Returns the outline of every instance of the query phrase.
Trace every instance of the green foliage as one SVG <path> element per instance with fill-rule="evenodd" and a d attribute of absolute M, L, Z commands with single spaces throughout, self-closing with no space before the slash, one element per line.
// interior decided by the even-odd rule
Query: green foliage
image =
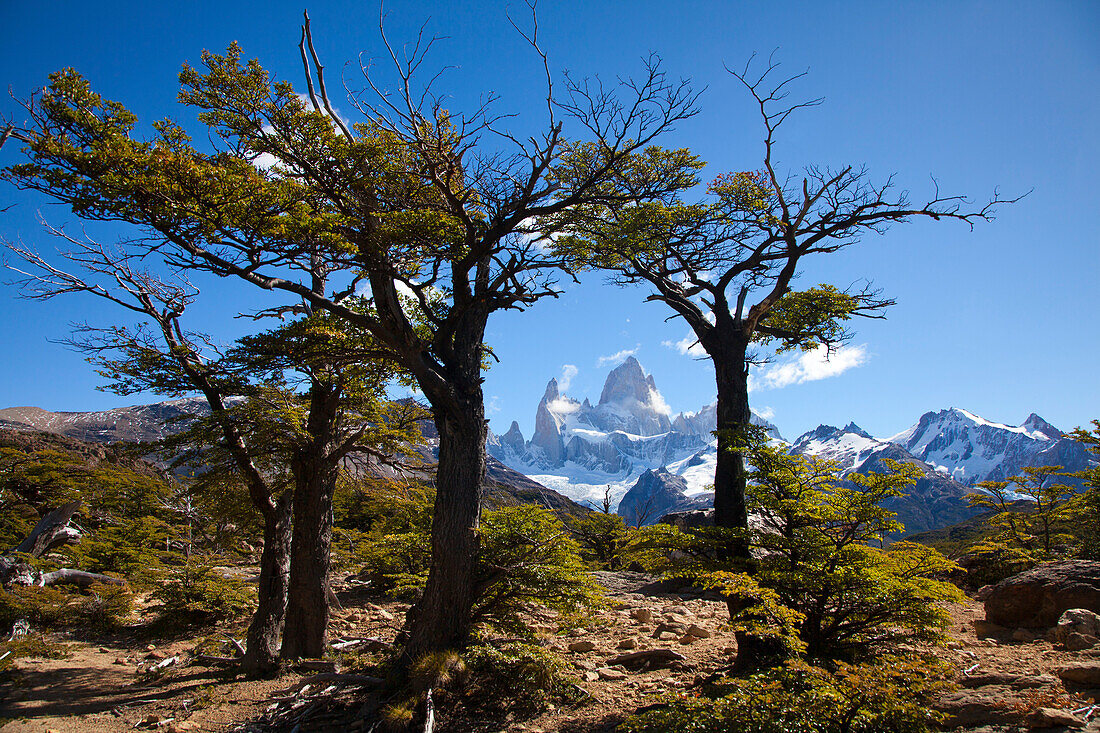
<path fill-rule="evenodd" d="M 484 623 L 519 634 L 529 633 L 523 617 L 542 608 L 548 608 L 568 616 L 578 614 L 603 602 L 602 588 L 588 575 L 577 544 L 570 536 L 561 521 L 548 510 L 530 504 L 490 511 L 483 516 L 477 574 L 478 593 L 474 603 L 473 616 L 475 623 Z"/>
<path fill-rule="evenodd" d="M 960 560 L 960 565 L 966 569 L 968 582 L 975 587 L 993 584 L 1033 567 L 1041 561 L 1038 555 L 1009 543 L 992 539 L 985 539 L 971 546 Z"/>
<path fill-rule="evenodd" d="M 428 532 L 412 531 L 389 534 L 385 534 L 372 538 L 363 538 L 355 558 L 363 564 L 359 577 L 370 582 L 374 589 L 407 600 L 414 600 L 419 597 L 426 582 L 430 563 L 430 544 Z"/>
<path fill-rule="evenodd" d="M 472 645 L 462 653 L 468 671 L 462 681 L 461 696 L 464 704 L 473 709 L 494 711 L 499 716 L 501 710 L 531 712 L 543 709 L 554 700 L 567 700 L 573 696 L 571 666 L 553 652 L 536 645 L 523 643 L 511 643 L 500 647 L 484 644 Z"/>
<path fill-rule="evenodd" d="M 485 624 L 520 634 L 528 633 L 524 617 L 541 609 L 551 609 L 569 617 L 602 602 L 601 588 L 590 578 L 578 544 L 560 520 L 550 511 L 531 505 L 520 505 L 484 512 L 480 529 L 480 548 L 477 560 L 477 592 L 472 613 L 475 624 Z M 360 577 L 371 581 L 373 588 L 414 600 L 424 588 L 430 563 L 430 532 L 433 492 L 417 486 L 361 484 L 344 487 L 336 497 L 337 535 L 342 533 L 356 544 L 354 559 L 361 564 Z"/>
<path fill-rule="evenodd" d="M 0 641 L 0 656 L 6 657 L 0 661 L 0 672 L 6 671 L 12 667 L 16 659 L 23 658 L 56 659 L 65 659 L 70 657 L 72 653 L 68 645 L 62 644 L 52 640 L 40 633 L 32 632 L 4 641 Z"/>
<path fill-rule="evenodd" d="M 948 681 L 955 674 L 951 666 L 933 659 L 908 657 L 887 657 L 870 665 L 838 665 L 834 671 L 795 662 L 744 678 L 726 680 L 713 687 L 705 697 L 674 697 L 662 708 L 630 717 L 619 729 L 624 733 L 797 733 L 922 733 L 935 730 L 941 717 L 930 708 L 935 697 L 952 687 Z"/>
<path fill-rule="evenodd" d="M 162 501 L 172 493 L 169 483 L 146 464 L 126 458 L 113 448 L 91 448 L 71 440 L 49 436 L 6 434 L 0 436 L 0 543 L 7 548 L 19 543 L 44 513 L 74 500 L 82 500 L 84 508 L 81 524 L 86 533 L 93 534 L 101 528 L 131 517 L 163 516 Z"/>
<path fill-rule="evenodd" d="M 17 620 L 24 619 L 36 628 L 86 628 L 98 631 L 103 631 L 118 627 L 127 621 L 133 610 L 133 597 L 131 591 L 125 586 L 94 584 L 85 592 L 72 591 L 64 588 L 15 585 L 8 589 L 0 589 L 0 629 L 10 629 Z"/>
<path fill-rule="evenodd" d="M 1086 488 L 1084 494 L 1068 502 L 1067 513 L 1071 519 L 1071 525 L 1078 544 L 1080 556 L 1085 559 L 1100 560 L 1100 420 L 1093 420 L 1093 430 L 1078 428 L 1071 433 L 1072 438 L 1087 445 L 1098 465 L 1083 470 L 1073 475 L 1083 480 Z"/>
<path fill-rule="evenodd" d="M 169 525 L 157 517 L 146 515 L 124 520 L 117 526 L 104 526 L 94 533 L 81 539 L 80 543 L 65 548 L 63 552 L 68 564 L 91 572 L 119 574 L 140 585 L 148 584 L 169 564 L 181 559 L 177 554 L 166 549 L 167 542 L 173 533 Z"/>
<path fill-rule="evenodd" d="M 889 473 L 851 474 L 842 481 L 837 476 L 835 464 L 787 454 L 769 444 L 753 441 L 745 448 L 752 471 L 747 494 L 748 510 L 758 519 L 744 535 L 757 554 L 751 582 L 705 548 L 719 548 L 728 543 L 730 530 L 711 529 L 693 534 L 686 547 L 702 544 L 674 573 L 687 575 L 745 601 L 747 617 L 775 621 L 780 606 L 795 610 L 801 619 L 786 618 L 783 623 L 795 623 L 808 656 L 815 659 L 863 658 L 915 639 L 935 640 L 949 620 L 936 602 L 960 598 L 958 588 L 940 579 L 956 566 L 937 551 L 915 543 L 898 542 L 884 548 L 874 547 L 886 535 L 902 530 L 893 513 L 880 505 L 886 499 L 900 495 L 902 488 L 914 481 L 915 467 L 894 463 Z M 730 608 L 736 613 L 737 601 Z"/>
<path fill-rule="evenodd" d="M 1056 545 L 1072 541 L 1068 534 L 1058 532 L 1058 528 L 1067 517 L 1066 502 L 1075 492 L 1073 488 L 1055 479 L 1061 476 L 1061 466 L 1026 466 L 1022 475 L 1012 476 L 1004 481 L 979 481 L 976 486 L 986 491 L 967 494 L 969 505 L 996 512 L 987 522 L 995 531 L 993 539 L 1044 558 L 1051 558 Z M 1034 503 L 1025 510 L 1020 510 L 1008 492 L 1013 492 Z"/>
<path fill-rule="evenodd" d="M 679 545 L 678 530 L 669 525 L 659 523 L 643 527 L 628 527 L 622 517 L 610 511 L 610 497 L 607 496 L 602 507 L 579 518 L 573 518 L 568 525 L 573 536 L 579 544 L 582 557 L 593 569 L 614 570 L 632 567 L 639 567 L 648 572 L 663 572 L 668 566 L 669 553 Z"/>
<path fill-rule="evenodd" d="M 408 599 L 417 598 L 425 585 L 430 561 L 430 533 L 434 492 L 426 486 L 360 479 L 353 480 L 341 480 L 334 498 L 334 534 L 333 551 L 340 564 L 358 566 L 360 578 L 369 581 L 375 590 Z"/>
<path fill-rule="evenodd" d="M 580 546 L 583 558 L 594 568 L 606 570 L 617 570 L 624 566 L 624 551 L 629 543 L 629 532 L 622 517 L 608 511 L 594 511 L 570 523 L 570 529 Z"/>
<path fill-rule="evenodd" d="M 758 646 L 772 650 L 779 660 L 791 659 L 806 652 L 806 644 L 799 636 L 800 628 L 805 621 L 806 615 L 784 605 L 776 591 L 762 586 L 746 573 L 713 572 L 705 576 L 706 587 L 718 590 L 727 598 L 731 608 L 741 609 L 731 614 L 731 627 L 733 631 L 748 635 L 761 642 Z M 751 660 L 757 665 L 766 660 Z"/>
<path fill-rule="evenodd" d="M 198 559 L 190 559 L 181 566 L 168 571 L 151 596 L 161 604 L 156 608 L 161 623 L 183 625 L 224 620 L 242 616 L 251 611 L 255 603 L 253 590 L 243 581 L 234 577 L 226 577 L 219 573 L 211 566 Z"/>

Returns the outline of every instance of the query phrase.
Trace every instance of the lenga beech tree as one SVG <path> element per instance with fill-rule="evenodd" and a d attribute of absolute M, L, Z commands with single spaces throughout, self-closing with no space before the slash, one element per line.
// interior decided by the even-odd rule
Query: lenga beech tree
<path fill-rule="evenodd" d="M 686 82 L 670 82 L 652 57 L 638 80 L 624 80 L 615 89 L 567 79 L 559 96 L 537 39 L 537 24 L 523 35 L 545 70 L 546 118 L 537 134 L 524 138 L 510 133 L 489 102 L 465 116 L 446 110 L 429 83 L 416 82 L 431 42 L 419 43 L 402 59 L 389 50 L 397 76 L 396 93 L 384 93 L 364 67 L 365 90 L 347 99 L 363 118 L 354 126 L 334 115 L 306 21 L 300 46 L 309 94 L 305 103 L 287 82 L 275 83 L 256 61 L 244 63 L 235 44 L 225 55 L 203 54 L 203 71 L 184 67 L 180 101 L 195 108 L 219 148 L 210 154 L 195 149 L 182 129 L 170 121 L 157 122 L 151 141 L 134 136 L 134 114 L 100 96 L 72 69 L 53 74 L 49 87 L 26 105 L 31 123 L 18 131 L 30 161 L 6 169 L 7 180 L 67 204 L 83 219 L 123 221 L 140 227 L 144 239 L 129 244 L 134 253 L 162 258 L 171 266 L 236 278 L 266 290 L 284 292 L 367 332 L 412 376 L 428 403 L 440 437 L 430 570 L 424 594 L 408 615 L 405 660 L 465 643 L 471 628 L 486 425 L 481 373 L 490 354 L 483 340 L 489 317 L 498 310 L 522 310 L 543 297 L 557 295 L 553 274 L 563 261 L 544 245 L 554 231 L 532 232 L 533 221 L 582 206 L 613 208 L 666 199 L 691 179 L 687 152 L 651 148 L 652 140 L 695 112 L 695 95 Z M 320 257 L 345 278 L 319 294 L 310 279 L 311 260 Z"/>
<path fill-rule="evenodd" d="M 388 402 L 383 395 L 396 372 L 367 336 L 350 328 L 334 328 L 334 317 L 308 313 L 274 330 L 243 338 L 224 354 L 202 335 L 184 330 L 182 317 L 199 292 L 185 283 L 169 283 L 152 274 L 135 269 L 127 256 L 90 241 L 79 241 L 53 230 L 71 245 L 63 257 L 72 267 L 65 269 L 20 246 L 10 247 L 30 268 L 23 283 L 25 296 L 43 300 L 67 293 L 86 293 L 107 299 L 142 317 L 138 328 L 81 326 L 71 343 L 86 354 L 109 381 L 105 388 L 122 395 L 148 391 L 169 396 L 200 391 L 210 408 L 210 416 L 197 416 L 187 430 L 166 440 L 165 451 L 185 462 L 196 458 L 200 481 L 218 481 L 229 475 L 243 482 L 264 523 L 258 605 L 246 637 L 245 670 L 258 674 L 269 672 L 283 659 L 323 656 L 328 620 L 332 497 L 341 464 L 367 456 L 386 461 L 407 452 L 420 435 L 415 421 L 423 416 L 414 404 Z"/>
<path fill-rule="evenodd" d="M 757 358 L 752 347 L 769 346 L 779 351 L 825 347 L 831 351 L 851 336 L 843 324 L 853 316 L 880 318 L 891 302 L 869 287 L 844 290 L 825 284 L 798 292 L 791 287 L 806 257 L 832 253 L 856 243 L 868 232 L 883 233 L 890 223 L 921 217 L 972 222 L 991 219 L 998 197 L 975 211 L 964 210 L 964 197 L 936 195 L 922 206 L 912 206 L 904 193 L 894 193 L 891 179 L 875 185 L 864 169 L 808 167 L 802 175 L 779 173 L 772 160 L 776 131 L 791 113 L 821 100 L 787 105 L 785 88 L 802 74 L 770 86 L 769 78 L 778 66 L 771 62 L 763 74 L 750 80 L 748 64 L 742 73 L 733 72 L 758 105 L 765 129 L 763 165 L 759 170 L 720 175 L 708 186 L 708 198 L 692 203 L 681 200 L 577 207 L 540 222 L 551 230 L 566 233 L 555 240 L 555 251 L 573 259 L 575 268 L 605 268 L 619 284 L 647 283 L 654 289 L 648 300 L 664 303 L 690 326 L 698 343 L 714 365 L 717 390 L 717 433 L 719 446 L 715 479 L 715 522 L 718 527 L 747 528 L 746 467 L 739 446 L 750 423 L 749 368 Z M 726 550 L 732 556 L 748 562 L 748 546 L 735 536 Z M 703 164 L 693 158 L 694 170 Z"/>

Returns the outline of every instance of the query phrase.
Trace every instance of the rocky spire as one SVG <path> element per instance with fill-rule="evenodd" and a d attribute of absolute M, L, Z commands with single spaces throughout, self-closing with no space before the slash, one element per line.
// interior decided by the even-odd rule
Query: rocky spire
<path fill-rule="evenodd" d="M 528 448 L 540 448 L 547 463 L 552 466 L 559 466 L 563 464 L 564 445 L 558 420 L 551 411 L 550 405 L 560 398 L 557 380 L 553 377 L 547 385 L 544 395 L 537 408 L 535 420 L 535 430 Z"/>
<path fill-rule="evenodd" d="M 600 405 L 612 402 L 622 402 L 628 397 L 644 404 L 649 402 L 649 395 L 651 387 L 655 390 L 651 377 L 647 379 L 638 360 L 631 355 L 620 365 L 611 371 L 605 381 L 599 402 Z"/>

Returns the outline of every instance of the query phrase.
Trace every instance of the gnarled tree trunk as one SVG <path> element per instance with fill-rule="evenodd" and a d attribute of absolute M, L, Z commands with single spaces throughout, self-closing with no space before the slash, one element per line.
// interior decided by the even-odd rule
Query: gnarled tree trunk
<path fill-rule="evenodd" d="M 245 672 L 251 675 L 264 675 L 276 671 L 279 665 L 280 636 L 283 629 L 287 598 L 291 542 L 292 493 L 288 491 L 283 493 L 269 510 L 264 513 L 263 548 L 261 556 L 257 607 L 247 632 L 246 654 L 242 663 Z"/>
<path fill-rule="evenodd" d="M 411 663 L 429 651 L 459 647 L 468 640 L 475 592 L 476 568 L 479 545 L 480 491 L 486 465 L 485 451 L 486 427 L 479 375 L 468 380 L 458 400 L 462 410 L 456 414 L 444 414 L 438 407 L 434 408 L 435 423 L 439 434 L 439 460 L 436 479 L 436 494 L 431 535 L 432 563 L 423 596 L 410 612 L 408 622 L 409 636 L 405 648 L 406 661 Z"/>
<path fill-rule="evenodd" d="M 330 457 L 334 438 L 333 430 L 340 398 L 339 390 L 314 382 L 310 395 L 310 410 L 307 427 L 311 440 L 297 451 L 291 463 L 295 482 L 294 514 L 287 607 L 283 638 L 282 655 L 284 659 L 317 658 L 324 654 L 329 616 L 329 572 L 332 529 L 332 504 L 337 478 L 337 466 Z"/>
<path fill-rule="evenodd" d="M 705 345 L 714 363 L 717 391 L 717 417 L 718 447 L 715 477 L 714 517 L 716 526 L 727 528 L 747 528 L 746 490 L 747 475 L 743 453 L 736 449 L 737 435 L 750 424 L 751 414 L 748 399 L 748 385 L 747 340 L 727 337 L 710 339 Z M 730 558 L 748 560 L 750 556 L 747 542 L 743 539 L 731 543 L 727 550 Z"/>

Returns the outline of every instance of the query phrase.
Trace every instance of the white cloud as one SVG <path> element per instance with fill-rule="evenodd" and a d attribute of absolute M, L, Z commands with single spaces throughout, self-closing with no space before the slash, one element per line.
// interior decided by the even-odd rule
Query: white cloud
<path fill-rule="evenodd" d="M 820 346 L 784 363 L 772 365 L 755 374 L 750 375 L 749 386 L 750 391 L 766 389 L 778 389 L 792 385 L 812 381 L 816 381 L 837 376 L 852 368 L 860 366 L 867 361 L 867 349 L 865 345 L 839 347 L 830 355 L 825 346 Z"/>
<path fill-rule="evenodd" d="M 677 351 L 683 355 L 689 355 L 695 358 L 701 358 L 706 356 L 705 350 L 698 341 L 696 337 L 689 335 L 678 341 L 674 342 L 670 340 L 663 341 L 662 345 L 666 347 Z"/>
<path fill-rule="evenodd" d="M 774 409 L 769 406 L 765 406 L 758 408 L 753 408 L 753 410 L 757 415 L 766 420 L 770 420 L 774 417 L 775 413 Z"/>
<path fill-rule="evenodd" d="M 581 404 L 566 397 L 561 397 L 548 403 L 547 408 L 553 413 L 560 416 L 571 414 L 578 411 L 581 407 Z"/>
<path fill-rule="evenodd" d="M 566 391 L 570 387 L 572 379 L 576 376 L 579 370 L 575 365 L 569 364 L 563 364 L 562 369 L 561 376 L 559 380 L 559 388 L 562 392 Z"/>
<path fill-rule="evenodd" d="M 501 408 L 499 404 L 499 399 L 497 395 L 493 395 L 486 406 L 486 413 L 492 415 L 500 412 Z"/>
<path fill-rule="evenodd" d="M 632 349 L 625 349 L 613 354 L 599 357 L 596 362 L 596 367 L 601 368 L 609 364 L 617 364 L 623 361 L 628 357 L 636 354 L 640 347 L 637 346 Z"/>
<path fill-rule="evenodd" d="M 672 410 L 658 390 L 650 390 L 650 403 L 656 412 L 669 416 L 672 414 Z"/>

